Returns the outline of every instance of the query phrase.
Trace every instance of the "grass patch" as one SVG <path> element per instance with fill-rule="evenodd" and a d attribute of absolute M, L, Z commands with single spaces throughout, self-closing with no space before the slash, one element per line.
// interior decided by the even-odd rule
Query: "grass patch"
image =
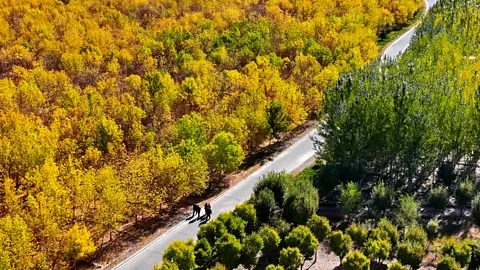
<path fill-rule="evenodd" d="M 382 33 L 382 34 L 377 37 L 377 46 L 379 46 L 380 47 L 382 52 L 384 51 L 385 47 L 397 37 L 400 36 L 406 32 L 411 28 L 411 26 L 418 22 L 422 16 L 426 7 L 422 6 L 415 12 L 414 16 L 410 22 L 402 27 L 398 29 L 393 29 L 387 32 Z"/>

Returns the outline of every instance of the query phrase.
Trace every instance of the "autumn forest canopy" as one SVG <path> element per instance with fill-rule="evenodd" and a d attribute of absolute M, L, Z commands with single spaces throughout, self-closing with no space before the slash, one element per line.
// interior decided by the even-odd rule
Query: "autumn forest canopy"
<path fill-rule="evenodd" d="M 210 180 L 236 170 L 246 156 L 267 140 L 304 123 L 307 118 L 323 110 L 324 88 L 336 80 L 341 72 L 363 67 L 378 56 L 377 36 L 407 24 L 421 5 L 421 0 L 304 0 L 173 1 L 135 0 L 6 0 L 0 2 L 0 269 L 64 269 L 90 254 L 124 223 L 157 213 L 159 209 L 189 195 L 201 193 L 211 184 Z"/>

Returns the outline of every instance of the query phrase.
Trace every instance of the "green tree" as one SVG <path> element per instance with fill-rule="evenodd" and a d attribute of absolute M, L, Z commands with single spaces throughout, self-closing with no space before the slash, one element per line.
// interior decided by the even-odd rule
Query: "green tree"
<path fill-rule="evenodd" d="M 283 214 L 286 220 L 291 222 L 295 224 L 306 224 L 307 220 L 317 211 L 319 203 L 319 197 L 318 192 L 309 180 L 305 179 L 297 179 L 291 183 L 288 188 L 287 197 L 285 198 Z"/>
<path fill-rule="evenodd" d="M 358 247 L 362 247 L 367 238 L 369 232 L 365 225 L 361 224 L 353 223 L 345 230 L 346 234 L 348 234 L 356 245 Z"/>
<path fill-rule="evenodd" d="M 366 256 L 373 260 L 375 260 L 379 263 L 381 263 L 387 259 L 390 253 L 391 247 L 391 245 L 389 241 L 385 240 L 375 240 L 369 239 L 365 244 L 364 248 L 364 252 Z"/>
<path fill-rule="evenodd" d="M 265 189 L 261 191 L 254 197 L 254 206 L 256 210 L 257 216 L 257 218 L 261 221 L 266 222 L 269 220 L 271 211 L 275 205 L 275 200 L 274 193 L 269 189 Z"/>
<path fill-rule="evenodd" d="M 281 172 L 270 172 L 262 177 L 257 183 L 254 188 L 254 193 L 256 197 L 262 190 L 267 189 L 271 190 L 275 197 L 275 201 L 277 205 L 283 205 L 284 200 L 287 187 L 287 183 L 292 179 L 290 175 L 283 171 Z"/>
<path fill-rule="evenodd" d="M 272 101 L 269 106 L 266 110 L 267 119 L 270 131 L 270 135 L 275 138 L 279 140 L 279 133 L 287 131 L 292 122 L 289 116 L 285 111 L 281 102 L 274 102 Z"/>
<path fill-rule="evenodd" d="M 187 242 L 179 240 L 173 242 L 168 246 L 163 255 L 163 260 L 175 263 L 181 269 L 196 269 L 197 267 L 195 262 L 194 241 L 190 238 Z"/>
<path fill-rule="evenodd" d="M 206 147 L 206 157 L 209 164 L 216 170 L 218 170 L 222 173 L 227 173 L 231 172 L 240 166 L 245 156 L 241 145 L 237 143 L 237 142 L 233 134 L 228 132 L 221 132 L 216 134 L 209 144 Z"/>
<path fill-rule="evenodd" d="M 242 204 L 238 205 L 237 205 L 233 211 L 233 214 L 239 217 L 245 221 L 247 222 L 246 225 L 245 229 L 247 233 L 251 233 L 254 229 L 256 225 L 257 219 L 256 211 L 254 205 L 245 203 Z"/>
<path fill-rule="evenodd" d="M 413 242 L 420 244 L 425 248 L 427 248 L 428 244 L 428 238 L 427 234 L 422 225 L 415 223 L 405 228 L 404 240 L 406 241 Z"/>
<path fill-rule="evenodd" d="M 388 270 L 408 270 L 408 267 L 402 265 L 402 264 L 398 262 L 394 262 L 389 266 Z"/>
<path fill-rule="evenodd" d="M 267 226 L 265 226 L 260 229 L 259 234 L 262 238 L 264 244 L 263 253 L 273 253 L 277 251 L 278 251 L 279 245 L 281 241 L 281 239 L 277 232 L 274 228 Z"/>
<path fill-rule="evenodd" d="M 214 267 L 210 268 L 210 270 L 227 270 L 227 268 L 223 265 L 221 263 L 217 262 Z"/>
<path fill-rule="evenodd" d="M 318 240 L 319 242 L 323 242 L 329 235 L 331 231 L 331 227 L 329 221 L 326 217 L 320 216 L 314 214 L 308 219 L 307 224 L 307 226 L 315 236 Z"/>
<path fill-rule="evenodd" d="M 445 256 L 449 256 L 455 259 L 455 261 L 459 263 L 461 267 L 465 267 L 466 266 L 470 263 L 472 255 L 472 248 L 469 244 L 469 243 L 465 241 L 459 242 L 453 239 L 447 239 L 441 249 L 443 255 Z"/>
<path fill-rule="evenodd" d="M 162 261 L 162 264 L 160 265 L 156 264 L 153 269 L 154 270 L 180 270 L 179 266 L 176 263 L 167 261 Z"/>
<path fill-rule="evenodd" d="M 264 242 L 262 236 L 257 233 L 252 233 L 252 234 L 248 236 L 243 240 L 241 260 L 241 263 L 244 267 L 249 268 L 257 263 L 258 261 L 257 254 L 262 250 L 264 246 Z"/>
<path fill-rule="evenodd" d="M 370 261 L 367 257 L 357 250 L 354 251 L 346 255 L 345 259 L 342 261 L 342 265 L 345 270 L 369 270 L 370 268 Z"/>
<path fill-rule="evenodd" d="M 226 233 L 216 241 L 217 255 L 219 259 L 220 263 L 224 264 L 228 268 L 235 268 L 240 264 L 240 260 L 242 252 L 242 245 L 240 241 L 232 234 Z"/>
<path fill-rule="evenodd" d="M 351 245 L 352 241 L 349 235 L 348 234 L 344 234 L 340 231 L 333 231 L 330 236 L 330 247 L 335 254 L 340 257 L 340 260 L 343 260 L 344 257 L 350 250 Z"/>
<path fill-rule="evenodd" d="M 414 269 L 418 268 L 422 261 L 425 253 L 425 249 L 421 243 L 411 242 L 406 242 L 404 243 L 403 243 L 398 246 L 398 250 L 397 257 L 400 262 L 405 265 L 409 265 Z"/>
<path fill-rule="evenodd" d="M 396 213 L 396 220 L 399 225 L 403 227 L 416 222 L 420 216 L 419 209 L 419 203 L 414 200 L 413 196 L 405 195 L 400 196 L 400 201 L 398 209 Z"/>
<path fill-rule="evenodd" d="M 282 249 L 280 253 L 279 264 L 284 267 L 285 270 L 295 270 L 299 268 L 302 264 L 302 256 L 299 249 L 295 247 L 289 247 Z"/>
<path fill-rule="evenodd" d="M 305 260 L 310 259 L 316 252 L 319 242 L 307 226 L 301 225 L 292 230 L 285 239 L 285 245 L 289 247 L 298 247 Z"/>
<path fill-rule="evenodd" d="M 340 185 L 340 196 L 339 200 L 340 208 L 343 214 L 350 216 L 356 213 L 360 209 L 361 203 L 361 191 L 359 185 L 352 182 L 350 182 L 345 185 Z"/>
<path fill-rule="evenodd" d="M 438 264 L 437 267 L 438 270 L 458 270 L 462 269 L 458 263 L 456 262 L 454 258 L 447 256 L 441 259 Z"/>
<path fill-rule="evenodd" d="M 461 214 L 463 217 L 463 208 L 469 205 L 475 194 L 475 182 L 472 180 L 468 179 L 460 182 L 456 190 L 455 191 L 455 196 L 456 202 L 461 208 Z"/>
<path fill-rule="evenodd" d="M 217 219 L 215 219 L 206 224 L 202 224 L 200 227 L 199 231 L 197 234 L 197 238 L 200 239 L 204 238 L 208 241 L 211 246 L 215 245 L 216 241 L 224 235 L 228 233 L 227 229 L 224 223 Z"/>
<path fill-rule="evenodd" d="M 265 269 L 266 270 L 283 270 L 285 269 L 281 266 L 280 265 L 276 266 L 271 264 L 272 265 L 268 265 Z"/>
<path fill-rule="evenodd" d="M 195 263 L 201 268 L 206 268 L 211 265 L 211 264 L 213 257 L 213 251 L 211 246 L 208 241 L 204 238 L 200 238 L 195 244 L 194 251 L 195 259 Z"/>
<path fill-rule="evenodd" d="M 202 116 L 195 112 L 190 113 L 192 114 L 185 115 L 177 121 L 178 137 L 179 141 L 183 140 L 185 141 L 189 140 L 193 140 L 198 146 L 203 146 L 207 144 L 206 125 L 205 121 Z"/>
<path fill-rule="evenodd" d="M 437 209 L 444 209 L 448 203 L 449 197 L 448 191 L 446 187 L 440 186 L 441 187 L 434 188 L 431 190 L 429 196 L 428 201 L 430 205 Z"/>
<path fill-rule="evenodd" d="M 374 187 L 372 191 L 372 200 L 371 204 L 374 209 L 378 211 L 381 211 L 382 213 L 393 205 L 394 195 L 394 191 L 393 187 L 386 185 L 382 180 L 382 182 Z"/>
<path fill-rule="evenodd" d="M 233 235 L 238 239 L 243 239 L 246 235 L 245 231 L 245 227 L 247 222 L 242 219 L 239 217 L 234 215 L 233 212 L 228 212 L 220 214 L 220 215 L 216 218 L 224 224 L 228 232 L 229 233 Z"/>

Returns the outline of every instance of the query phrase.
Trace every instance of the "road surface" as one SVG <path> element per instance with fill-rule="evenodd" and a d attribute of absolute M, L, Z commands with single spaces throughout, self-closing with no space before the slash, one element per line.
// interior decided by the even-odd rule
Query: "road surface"
<path fill-rule="evenodd" d="M 213 212 L 212 219 L 218 216 L 220 213 L 230 211 L 237 205 L 248 199 L 251 195 L 254 186 L 263 175 L 269 172 L 286 170 L 284 171 L 291 172 L 315 155 L 313 143 L 310 136 L 318 136 L 317 130 L 313 130 L 294 144 L 261 168 L 249 176 L 244 180 L 220 196 L 211 203 Z M 190 238 L 196 239 L 196 235 L 199 229 L 199 222 L 183 221 L 153 241 L 130 257 L 113 268 L 116 270 L 151 270 L 156 263 L 160 264 L 162 260 L 163 252 L 172 241 L 179 240 L 186 240 Z M 413 28 L 392 44 L 386 51 L 384 55 L 395 57 L 406 49 L 413 35 L 414 31 Z M 428 8 L 434 4 L 437 0 L 426 0 Z"/>

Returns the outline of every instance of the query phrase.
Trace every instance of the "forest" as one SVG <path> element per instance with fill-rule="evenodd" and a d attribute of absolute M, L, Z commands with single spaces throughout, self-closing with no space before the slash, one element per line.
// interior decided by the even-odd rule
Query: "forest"
<path fill-rule="evenodd" d="M 320 103 L 318 130 L 325 140 L 316 140 L 318 155 L 317 164 L 294 177 L 283 173 L 269 173 L 258 182 L 250 199 L 233 210 L 200 227 L 197 241 L 174 241 L 164 253 L 162 265 L 157 265 L 154 270 L 179 269 L 201 269 L 222 270 L 235 268 L 277 270 L 309 269 L 317 262 L 317 253 L 327 250 L 338 256 L 340 267 L 334 269 L 355 270 L 386 269 L 391 270 L 426 269 L 455 270 L 480 268 L 480 188 L 478 169 L 480 154 L 480 80 L 479 76 L 480 0 L 439 0 L 422 21 L 407 51 L 398 59 L 378 59 L 363 67 L 343 72 L 336 81 L 329 84 Z M 336 217 L 324 210 L 327 203 L 339 208 L 340 215 Z"/>
<path fill-rule="evenodd" d="M 319 111 L 325 87 L 336 80 L 341 72 L 363 67 L 378 56 L 377 36 L 393 28 L 407 24 L 421 4 L 420 0 L 379 1 L 375 0 L 249 0 L 227 1 L 179 0 L 6 0 L 0 2 L 0 269 L 66 269 L 93 253 L 124 224 L 154 215 L 161 209 L 191 195 L 200 194 L 217 180 L 236 169 L 248 154 L 257 150 L 262 143 L 294 128 Z"/>

